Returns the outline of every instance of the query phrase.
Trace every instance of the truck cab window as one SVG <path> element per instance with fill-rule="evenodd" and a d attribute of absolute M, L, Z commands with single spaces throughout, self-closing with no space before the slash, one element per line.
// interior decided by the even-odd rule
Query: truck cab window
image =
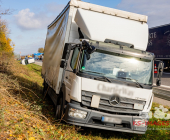
<path fill-rule="evenodd" d="M 78 61 L 79 49 L 77 48 L 75 48 L 72 56 L 71 64 L 71 68 L 74 69 L 76 68 L 76 62 Z"/>

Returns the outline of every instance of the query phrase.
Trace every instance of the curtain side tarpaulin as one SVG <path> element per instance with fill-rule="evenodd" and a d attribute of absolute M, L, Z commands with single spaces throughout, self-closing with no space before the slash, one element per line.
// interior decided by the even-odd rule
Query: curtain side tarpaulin
<path fill-rule="evenodd" d="M 43 63 L 42 70 L 42 75 L 45 79 L 46 81 L 49 85 L 50 86 L 58 92 L 57 85 L 58 87 L 57 83 L 59 75 L 60 65 L 61 60 L 64 47 L 65 43 L 65 39 L 66 33 L 67 24 L 69 13 L 69 9 L 67 9 L 67 10 L 57 22 L 49 28 L 47 33 L 45 46 Z"/>

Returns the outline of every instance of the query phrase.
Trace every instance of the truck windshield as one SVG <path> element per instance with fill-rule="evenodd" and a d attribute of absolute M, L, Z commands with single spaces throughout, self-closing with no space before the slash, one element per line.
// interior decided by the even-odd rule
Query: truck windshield
<path fill-rule="evenodd" d="M 87 56 L 85 52 L 83 52 L 83 56 L 82 58 L 80 71 L 83 72 L 93 73 L 97 73 L 105 76 L 105 77 L 117 79 L 123 79 L 127 81 L 131 81 L 131 79 L 133 79 L 142 84 L 152 84 L 152 71 L 153 67 L 152 60 L 151 60 L 129 56 L 121 54 L 111 52 L 107 52 L 102 50 L 98 50 L 96 51 L 90 55 L 90 59 L 88 60 L 87 61 Z"/>

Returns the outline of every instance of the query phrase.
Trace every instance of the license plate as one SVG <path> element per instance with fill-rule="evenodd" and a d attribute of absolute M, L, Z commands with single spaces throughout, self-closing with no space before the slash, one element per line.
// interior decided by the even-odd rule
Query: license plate
<path fill-rule="evenodd" d="M 122 124 L 122 120 L 118 118 L 108 117 L 102 116 L 102 121 L 101 119 L 102 122 L 111 123 L 118 124 Z"/>

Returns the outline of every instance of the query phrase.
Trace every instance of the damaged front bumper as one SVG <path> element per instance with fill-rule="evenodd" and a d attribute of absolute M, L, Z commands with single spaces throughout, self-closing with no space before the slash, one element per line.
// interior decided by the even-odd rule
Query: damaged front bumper
<path fill-rule="evenodd" d="M 64 120 L 68 123 L 75 125 L 87 127 L 96 128 L 100 129 L 117 131 L 124 132 L 141 134 L 145 134 L 147 127 L 146 121 L 144 122 L 141 116 L 123 115 L 110 114 L 108 113 L 103 112 L 85 108 L 80 106 L 80 103 L 76 102 L 72 102 L 67 104 Z"/>

